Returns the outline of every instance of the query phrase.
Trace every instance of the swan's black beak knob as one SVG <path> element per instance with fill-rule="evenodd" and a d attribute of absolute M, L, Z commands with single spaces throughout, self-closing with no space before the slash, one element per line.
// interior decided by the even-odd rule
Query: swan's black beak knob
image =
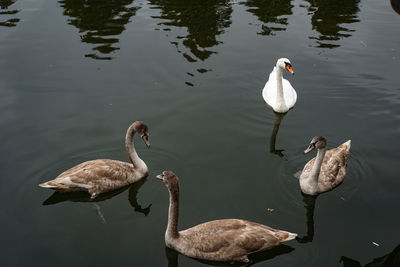
<path fill-rule="evenodd" d="M 289 64 L 286 65 L 286 70 L 289 71 L 293 76 L 294 74 L 294 72 L 291 65 Z"/>

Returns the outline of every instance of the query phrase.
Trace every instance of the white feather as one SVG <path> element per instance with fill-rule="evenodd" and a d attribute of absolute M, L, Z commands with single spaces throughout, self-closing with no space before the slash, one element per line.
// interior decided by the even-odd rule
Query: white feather
<path fill-rule="evenodd" d="M 280 113 L 284 113 L 294 106 L 297 100 L 297 94 L 293 87 L 291 86 L 290 82 L 282 77 L 282 66 L 279 65 L 279 62 L 283 60 L 279 58 L 276 68 L 275 66 L 269 76 L 269 80 L 266 83 L 262 91 L 262 95 L 266 103 L 273 108 L 274 111 Z M 278 90 L 283 90 L 283 100 L 278 99 Z M 282 80 L 282 88 L 279 88 L 278 79 Z M 277 67 L 280 69 L 278 71 Z"/>

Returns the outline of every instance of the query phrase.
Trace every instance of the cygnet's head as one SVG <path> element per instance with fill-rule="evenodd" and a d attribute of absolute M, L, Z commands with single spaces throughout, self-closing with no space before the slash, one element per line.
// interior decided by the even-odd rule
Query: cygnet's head
<path fill-rule="evenodd" d="M 150 147 L 150 143 L 148 137 L 149 139 L 148 127 L 144 122 L 140 121 L 137 121 L 133 123 L 134 130 L 140 135 L 148 148 Z"/>
<path fill-rule="evenodd" d="M 292 66 L 289 59 L 285 58 L 281 58 L 277 60 L 277 66 L 282 69 L 285 69 L 289 72 L 294 75 L 294 70 L 293 72 Z"/>
<path fill-rule="evenodd" d="M 311 141 L 307 149 L 305 151 L 304 149 L 304 154 L 305 154 L 313 150 L 314 149 L 321 149 L 326 147 L 327 143 L 327 141 L 325 137 L 321 136 L 315 136 Z"/>
<path fill-rule="evenodd" d="M 163 171 L 162 174 L 155 176 L 159 179 L 162 180 L 165 184 L 170 190 L 174 188 L 177 188 L 179 181 L 178 177 L 171 171 L 170 171 L 166 170 L 168 171 Z"/>

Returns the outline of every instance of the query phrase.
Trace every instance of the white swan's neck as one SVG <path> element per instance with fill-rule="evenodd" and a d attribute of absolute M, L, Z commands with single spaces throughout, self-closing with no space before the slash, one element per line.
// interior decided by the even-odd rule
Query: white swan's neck
<path fill-rule="evenodd" d="M 318 179 L 320 172 L 322 163 L 326 152 L 326 148 L 320 148 L 322 149 L 318 149 L 317 155 L 312 168 L 310 174 L 309 178 L 313 185 L 318 186 Z"/>
<path fill-rule="evenodd" d="M 131 162 L 134 168 L 141 172 L 145 173 L 149 172 L 147 166 L 144 162 L 138 155 L 135 148 L 134 143 L 134 135 L 136 132 L 133 126 L 131 126 L 128 130 L 126 135 L 125 142 L 127 152 Z"/>
<path fill-rule="evenodd" d="M 276 101 L 277 107 L 281 108 L 282 109 L 286 108 L 286 104 L 284 98 L 283 88 L 282 73 L 282 68 L 279 67 L 277 63 L 276 67 L 276 71 L 277 87 L 277 96 Z"/>
<path fill-rule="evenodd" d="M 169 189 L 170 196 L 170 200 L 168 218 L 168 223 L 165 235 L 165 240 L 169 243 L 173 243 L 172 239 L 175 239 L 179 237 L 178 227 L 179 207 L 179 186 L 177 183 L 173 188 Z"/>

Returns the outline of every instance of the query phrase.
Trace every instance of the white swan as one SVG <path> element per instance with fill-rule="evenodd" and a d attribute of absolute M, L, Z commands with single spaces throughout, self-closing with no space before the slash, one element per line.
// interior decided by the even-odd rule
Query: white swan
<path fill-rule="evenodd" d="M 237 219 L 228 219 L 216 220 L 203 223 L 182 231 L 178 231 L 179 195 L 179 179 L 172 171 L 165 171 L 156 177 L 160 179 L 164 182 L 169 191 L 170 199 L 167 229 L 165 233 L 165 242 L 167 247 L 174 249 L 187 256 L 203 260 L 218 261 L 232 261 L 249 262 L 247 255 L 252 253 L 269 249 L 279 245 L 282 242 L 294 239 L 298 235 L 285 231 L 274 229 L 264 225 L 245 220 Z"/>
<path fill-rule="evenodd" d="M 128 128 L 125 139 L 126 147 L 131 163 L 108 159 L 99 159 L 84 162 L 65 171 L 54 179 L 38 185 L 41 187 L 53 189 L 60 191 L 88 191 L 92 199 L 101 193 L 107 192 L 127 185 L 135 182 L 143 178 L 148 175 L 148 168 L 141 158 L 137 154 L 133 144 L 133 137 L 136 132 L 142 137 L 147 147 L 150 147 L 148 136 L 148 127 L 144 122 L 136 121 Z"/>
<path fill-rule="evenodd" d="M 299 178 L 299 181 L 302 192 L 309 195 L 316 195 L 331 190 L 342 182 L 346 173 L 346 164 L 349 156 L 351 144 L 351 140 L 349 140 L 338 147 L 326 151 L 327 140 L 322 136 L 315 136 L 311 141 L 309 147 L 304 151 L 304 155 L 316 148 L 318 149 L 317 156 L 310 160 L 305 166 Z"/>
<path fill-rule="evenodd" d="M 262 92 L 263 97 L 266 103 L 273 108 L 274 111 L 278 113 L 284 113 L 294 106 L 297 100 L 297 94 L 296 92 L 288 80 L 282 78 L 282 72 L 284 68 L 292 74 L 294 74 L 290 61 L 286 58 L 281 58 L 277 60 L 276 66 L 270 74 L 269 79 L 265 85 Z"/>

